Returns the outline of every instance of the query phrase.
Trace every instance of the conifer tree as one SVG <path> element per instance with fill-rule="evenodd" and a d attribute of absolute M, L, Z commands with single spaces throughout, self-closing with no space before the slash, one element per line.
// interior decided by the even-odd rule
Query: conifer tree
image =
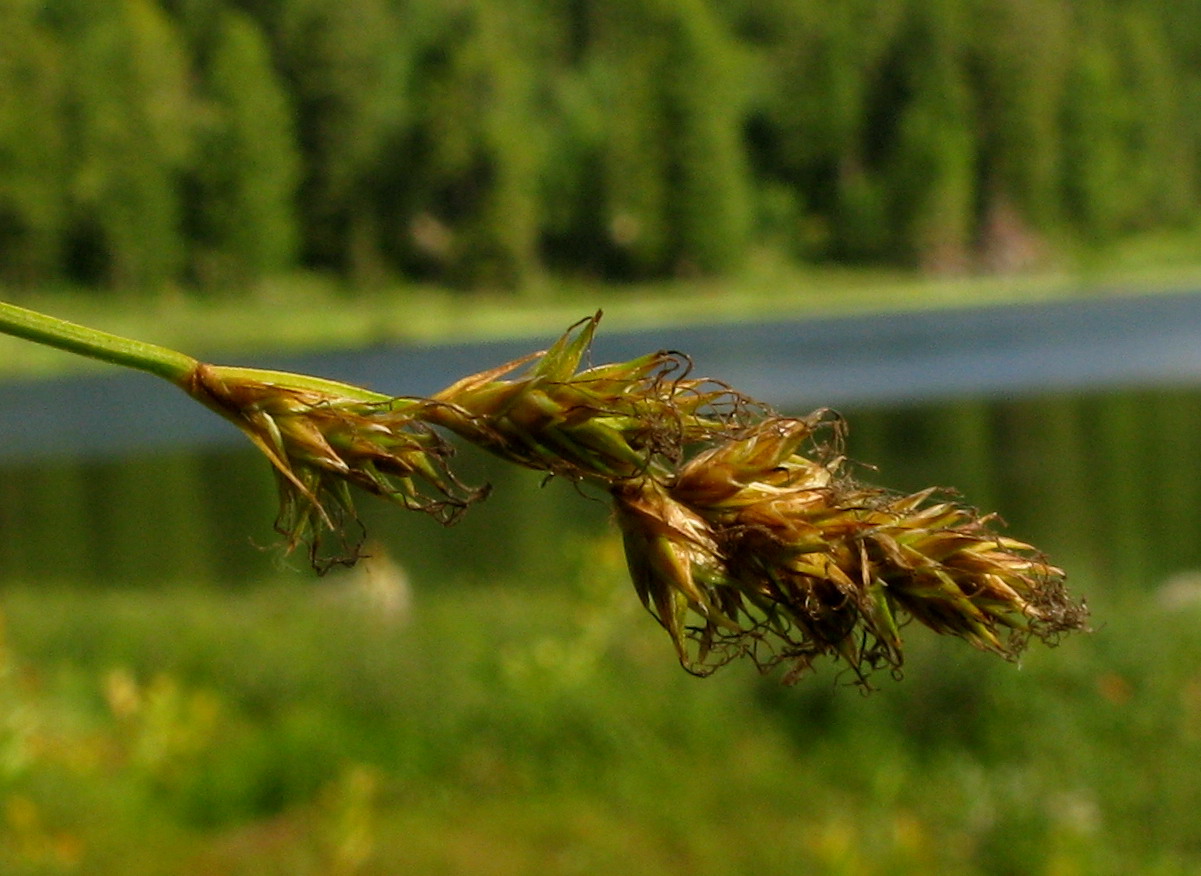
<path fill-rule="evenodd" d="M 1063 180 L 1063 195 L 1065 207 L 1074 225 L 1085 234 L 1096 239 L 1110 238 L 1116 233 L 1122 210 L 1121 198 L 1124 159 L 1121 128 L 1122 111 L 1117 100 L 1119 75 L 1112 47 L 1094 30 L 1079 37 L 1073 48 L 1063 114 L 1063 141 L 1065 153 Z"/>
<path fill-rule="evenodd" d="M 407 200 L 410 245 L 408 255 L 426 272 L 457 285 L 515 287 L 530 276 L 536 266 L 541 219 L 539 211 L 539 175 L 544 153 L 545 124 L 534 109 L 541 95 L 537 83 L 537 62 L 544 61 L 545 37 L 535 4 L 516 2 L 501 5 L 482 0 L 471 0 L 430 18 L 415 70 L 412 125 L 405 149 L 408 169 L 413 181 Z"/>
<path fill-rule="evenodd" d="M 251 281 L 290 267 L 296 253 L 297 235 L 295 195 L 300 168 L 293 121 L 282 85 L 273 68 L 267 44 L 254 20 L 234 10 L 222 10 L 217 17 L 204 72 L 206 106 L 198 138 L 200 143 L 195 170 L 194 263 L 198 279 L 205 285 L 231 286 Z"/>
<path fill-rule="evenodd" d="M 609 114 L 602 136 L 600 159 L 603 231 L 609 271 L 618 277 L 634 277 L 666 272 L 671 259 L 671 235 L 667 219 L 671 194 L 668 143 L 671 131 L 659 90 L 662 72 L 661 34 L 667 25 L 660 23 L 662 3 L 619 3 L 594 5 L 592 9 L 594 38 L 590 53 L 591 74 L 605 106 L 622 108 L 620 112 Z"/>
<path fill-rule="evenodd" d="M 388 189 L 394 166 L 404 161 L 400 136 L 409 110 L 406 99 L 410 54 L 408 32 L 418 24 L 409 15 L 402 22 L 395 3 L 385 0 L 341 0 L 337 4 L 316 0 L 293 0 L 277 7 L 268 6 L 269 24 L 279 43 L 280 62 L 292 91 L 305 170 L 301 188 L 304 254 L 311 265 L 338 269 L 355 281 L 378 281 L 387 275 L 383 241 L 391 232 L 383 227 L 381 202 L 395 194 Z"/>
<path fill-rule="evenodd" d="M 58 273 L 66 216 L 67 190 L 65 185 L 66 151 L 63 111 L 63 76 L 61 48 L 37 22 L 33 3 L 12 2 L 0 4 L 0 280 L 31 285 L 47 280 Z"/>
<path fill-rule="evenodd" d="M 719 272 L 735 267 L 746 250 L 749 226 L 750 193 L 742 134 L 746 98 L 739 88 L 743 60 L 710 7 L 698 0 L 658 0 L 643 2 L 628 1 L 594 6 L 596 76 L 606 104 L 623 108 L 611 116 L 602 147 L 607 229 L 617 271 L 634 275 L 680 271 Z"/>
<path fill-rule="evenodd" d="M 192 113 L 183 48 L 173 24 L 151 0 L 121 0 L 100 4 L 69 0 L 52 3 L 52 17 L 60 29 L 69 60 L 69 148 L 72 156 L 73 268 L 78 279 L 103 282 L 114 287 L 152 289 L 178 278 L 185 251 L 180 229 L 179 179 L 192 145 Z"/>
<path fill-rule="evenodd" d="M 753 246 L 783 246 L 788 255 L 958 268 L 964 265 L 1021 268 L 1080 233 L 1094 242 L 1198 216 L 1201 181 L 1201 4 L 1194 0 L 701 0 L 339 0 L 8 0 L 0 5 L 0 281 L 35 283 L 58 274 L 89 285 L 154 288 L 191 277 L 206 286 L 236 286 L 299 263 L 363 284 L 404 276 L 470 286 L 521 287 L 545 268 L 631 279 L 735 271 Z"/>
<path fill-rule="evenodd" d="M 1174 47 L 1159 19 L 1146 8 L 1087 4 L 1076 11 L 1079 36 L 1073 48 L 1063 115 L 1063 139 L 1068 156 L 1064 166 L 1062 199 L 1078 230 L 1096 240 L 1107 240 L 1130 231 L 1173 222 L 1196 212 L 1196 155 L 1184 102 L 1186 74 L 1173 68 Z"/>
<path fill-rule="evenodd" d="M 670 171 L 675 181 L 669 216 L 674 235 L 676 265 L 708 274 L 726 272 L 741 265 L 749 242 L 750 192 L 742 135 L 746 98 L 741 84 L 746 61 L 720 25 L 709 5 L 698 0 L 679 0 L 674 4 L 677 16 L 667 54 L 664 75 L 666 110 L 676 129 L 668 142 L 672 153 Z"/>
<path fill-rule="evenodd" d="M 1054 232 L 1062 218 L 1058 184 L 1061 158 L 1059 129 L 1066 65 L 1074 37 L 1067 6 L 1059 0 L 981 0 L 973 5 L 974 33 L 971 40 L 981 171 L 982 220 L 987 226 L 1003 214 L 1006 227 L 997 240 L 989 241 L 986 226 L 983 248 L 1003 249 L 1024 239 L 1033 240 L 1036 233 Z M 1000 265 L 1011 257 L 1000 251 L 991 256 Z"/>
<path fill-rule="evenodd" d="M 545 85 L 541 103 L 545 126 L 539 173 L 540 257 L 546 268 L 576 274 L 604 274 L 608 257 L 607 244 L 603 147 L 614 121 L 594 64 L 589 64 L 593 23 L 586 1 L 562 0 L 557 24 L 547 32 L 547 60 L 543 68 L 554 72 Z"/>
<path fill-rule="evenodd" d="M 766 42 L 761 64 L 764 93 L 759 99 L 762 172 L 799 191 L 798 199 L 811 213 L 809 221 L 826 229 L 818 243 L 823 254 L 851 260 L 882 257 L 891 245 L 886 194 L 880 175 L 879 119 L 872 106 L 890 106 L 893 78 L 885 66 L 905 13 L 902 4 L 851 0 L 842 3 L 776 4 L 773 25 L 764 30 Z"/>
<path fill-rule="evenodd" d="M 1123 218 L 1126 228 L 1141 229 L 1174 222 L 1187 212 L 1187 203 L 1196 201 L 1196 168 L 1189 165 L 1186 116 L 1181 105 L 1183 91 L 1181 74 L 1177 72 L 1173 48 L 1165 33 L 1165 27 L 1150 5 L 1130 5 L 1116 9 L 1114 41 L 1120 66 L 1121 84 L 1120 105 L 1124 113 L 1125 179 L 1126 212 Z"/>
<path fill-rule="evenodd" d="M 972 114 L 972 99 L 964 72 L 965 25 L 959 3 L 934 1 L 914 9 L 904 38 L 898 45 L 900 63 L 896 73 L 906 100 L 895 109 L 897 118 L 891 155 L 887 157 L 888 186 L 896 254 L 935 272 L 958 271 L 968 267 L 974 229 L 976 197 L 976 145 Z"/>

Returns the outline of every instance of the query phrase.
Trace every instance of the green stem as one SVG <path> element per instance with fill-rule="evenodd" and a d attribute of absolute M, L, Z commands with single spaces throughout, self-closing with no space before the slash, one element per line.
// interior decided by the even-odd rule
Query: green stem
<path fill-rule="evenodd" d="M 196 366 L 197 361 L 191 357 L 168 348 L 123 337 L 56 318 L 0 301 L 0 332 L 81 355 L 118 365 L 144 371 L 178 383 Z"/>
<path fill-rule="evenodd" d="M 168 348 L 115 335 L 0 301 L 0 332 L 106 362 L 151 373 L 185 387 L 186 380 L 199 363 L 196 359 Z M 308 390 L 368 403 L 393 402 L 392 397 L 356 386 L 314 376 L 277 371 L 229 366 L 213 366 L 213 370 L 226 380 L 252 381 L 295 389 Z"/>

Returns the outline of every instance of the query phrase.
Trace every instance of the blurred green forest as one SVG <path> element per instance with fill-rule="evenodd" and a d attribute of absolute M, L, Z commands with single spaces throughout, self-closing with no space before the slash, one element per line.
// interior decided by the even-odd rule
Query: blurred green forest
<path fill-rule="evenodd" d="M 1201 3 L 1196 0 L 528 0 L 111 0 L 0 0 L 0 284 L 29 288 L 58 283 L 120 290 L 229 289 L 301 268 L 361 286 L 408 280 L 467 287 L 516 288 L 539 276 L 633 280 L 730 274 L 760 250 L 794 260 L 905 266 L 940 272 L 1015 270 L 1053 258 L 1056 252 L 1201 220 Z"/>

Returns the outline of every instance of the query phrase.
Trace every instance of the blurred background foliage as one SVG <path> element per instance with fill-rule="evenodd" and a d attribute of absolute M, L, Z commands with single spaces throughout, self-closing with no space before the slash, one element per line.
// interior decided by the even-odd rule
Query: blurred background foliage
<path fill-rule="evenodd" d="M 917 266 L 935 272 L 1014 269 L 1044 262 L 1066 248 L 1110 241 L 1137 231 L 1201 221 L 1201 4 L 1193 0 L 722 0 L 342 0 L 336 4 L 303 0 L 4 0 L 0 5 L 0 282 L 22 286 L 57 282 L 149 291 L 171 285 L 224 291 L 299 267 L 368 285 L 411 279 L 463 286 L 517 288 L 541 275 L 633 280 L 729 273 L 764 248 L 790 259 Z"/>

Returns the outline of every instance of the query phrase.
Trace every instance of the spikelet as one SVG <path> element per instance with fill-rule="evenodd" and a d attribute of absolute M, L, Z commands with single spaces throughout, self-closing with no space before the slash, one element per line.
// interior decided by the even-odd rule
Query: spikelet
<path fill-rule="evenodd" d="M 247 379 L 213 366 L 199 364 L 189 377 L 187 391 L 236 424 L 269 459 L 276 473 L 281 505 L 275 525 L 288 550 L 307 544 L 314 567 L 323 572 L 333 564 L 352 565 L 359 557 L 364 534 L 354 507 L 351 485 L 410 509 L 427 513 L 444 523 L 452 523 L 471 504 L 486 497 L 488 489 L 463 486 L 448 467 L 454 449 L 418 417 L 423 401 L 402 399 L 384 403 L 366 402 L 333 394 Z"/>
<path fill-rule="evenodd" d="M 1014 659 L 1031 635 L 1052 642 L 1059 633 L 1084 626 L 1084 610 L 1065 595 L 1062 571 L 1044 562 L 1029 545 L 997 535 L 974 510 L 940 499 L 932 489 L 904 497 L 858 483 L 845 474 L 837 446 L 799 451 L 819 429 L 841 425 L 822 410 L 805 419 L 770 417 L 687 461 L 657 504 L 660 520 L 653 520 L 640 500 L 641 515 L 631 514 L 627 488 L 614 491 L 639 594 L 671 636 L 685 668 L 702 675 L 744 653 L 764 669 L 788 664 L 787 680 L 795 680 L 821 655 L 844 659 L 861 680 L 881 666 L 897 672 L 902 664 L 901 626 L 911 617 L 939 633 L 953 634 L 980 648 Z M 648 556 L 667 554 L 690 559 L 657 576 Z M 673 606 L 675 615 L 665 619 L 663 606 Z M 670 588 L 679 592 L 674 600 L 660 591 Z M 673 520 L 689 520 L 689 526 L 670 525 Z"/>
<path fill-rule="evenodd" d="M 648 474 L 661 479 L 668 477 L 688 446 L 725 434 L 753 403 L 718 382 L 688 378 L 689 362 L 681 355 L 663 350 L 626 362 L 578 370 L 600 317 L 600 313 L 576 324 L 552 348 L 461 380 L 432 397 L 422 417 L 509 461 L 557 475 L 607 484 Z"/>

